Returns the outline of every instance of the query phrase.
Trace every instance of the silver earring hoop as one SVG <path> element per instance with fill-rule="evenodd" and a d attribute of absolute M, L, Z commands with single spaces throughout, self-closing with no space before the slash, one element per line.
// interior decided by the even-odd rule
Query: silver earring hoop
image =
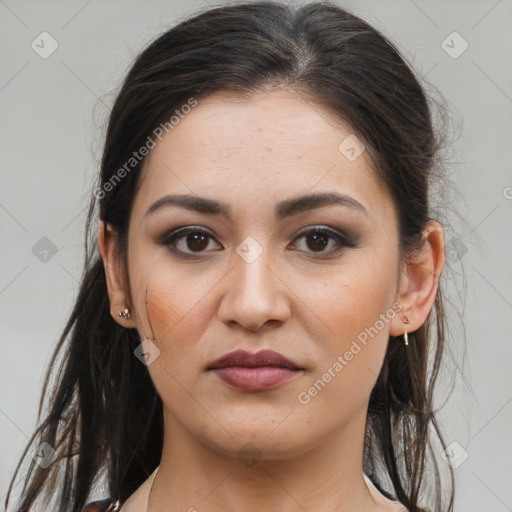
<path fill-rule="evenodd" d="M 406 330 L 404 332 L 403 338 L 404 336 L 404 343 L 407 347 L 408 345 L 408 334 Z M 402 319 L 405 324 L 410 324 L 410 323 L 409 319 L 405 316 L 403 316 Z"/>
<path fill-rule="evenodd" d="M 126 320 L 131 318 L 131 316 L 130 312 L 128 308 L 125 308 L 124 310 L 118 313 L 119 315 L 119 317 L 121 317 Z"/>

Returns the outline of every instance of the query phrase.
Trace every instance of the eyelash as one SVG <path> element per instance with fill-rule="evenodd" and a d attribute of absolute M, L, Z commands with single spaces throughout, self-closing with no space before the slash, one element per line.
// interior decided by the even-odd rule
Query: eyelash
<path fill-rule="evenodd" d="M 332 239 L 334 239 L 338 246 L 337 249 L 324 252 L 322 251 L 311 251 L 307 254 L 320 255 L 313 258 L 321 259 L 335 256 L 341 253 L 347 248 L 355 248 L 357 244 L 348 237 L 331 229 L 324 227 L 311 227 L 299 233 L 295 238 L 294 242 L 304 237 L 309 234 L 318 233 L 325 235 Z M 177 256 L 186 258 L 203 255 L 206 251 L 187 252 L 181 251 L 173 247 L 177 241 L 191 234 L 202 234 L 214 239 L 211 233 L 199 227 L 189 227 L 185 228 L 178 228 L 167 233 L 161 237 L 159 244 L 168 247 L 171 252 Z"/>

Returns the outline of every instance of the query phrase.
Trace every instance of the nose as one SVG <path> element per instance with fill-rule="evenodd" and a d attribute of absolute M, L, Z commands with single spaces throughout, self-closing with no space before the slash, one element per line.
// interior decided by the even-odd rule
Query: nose
<path fill-rule="evenodd" d="M 256 331 L 266 324 L 276 324 L 285 322 L 290 316 L 289 289 L 279 271 L 268 256 L 268 250 L 265 249 L 254 261 L 249 262 L 237 254 L 233 255 L 233 266 L 225 283 L 226 291 L 219 308 L 219 315 L 222 322 L 231 327 L 238 325 L 250 331 Z"/>

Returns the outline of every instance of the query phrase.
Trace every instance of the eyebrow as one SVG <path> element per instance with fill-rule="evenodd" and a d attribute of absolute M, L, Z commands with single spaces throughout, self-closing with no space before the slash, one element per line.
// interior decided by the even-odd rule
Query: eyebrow
<path fill-rule="evenodd" d="M 275 216 L 279 219 L 306 211 L 333 205 L 339 205 L 349 207 L 362 213 L 368 215 L 366 208 L 360 202 L 353 198 L 343 194 L 332 192 L 325 192 L 303 195 L 285 200 L 277 204 L 275 208 Z M 221 202 L 209 198 L 190 195 L 166 195 L 154 202 L 148 209 L 144 215 L 146 217 L 163 208 L 170 207 L 178 207 L 205 214 L 224 216 L 231 221 L 231 207 L 226 203 Z"/>

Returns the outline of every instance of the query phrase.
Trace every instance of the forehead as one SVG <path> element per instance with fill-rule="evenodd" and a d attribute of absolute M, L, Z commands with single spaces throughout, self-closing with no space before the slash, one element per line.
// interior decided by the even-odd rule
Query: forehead
<path fill-rule="evenodd" d="M 248 95 L 243 95 L 226 92 L 215 93 L 199 101 L 197 106 L 179 121 L 179 125 L 174 127 L 165 141 L 154 153 L 158 154 L 175 149 L 189 151 L 191 159 L 235 159 L 255 163 L 268 163 L 280 158 L 293 160 L 300 159 L 324 162 L 328 156 L 340 158 L 339 143 L 352 132 L 349 126 L 326 109 L 303 94 L 297 92 L 279 88 L 271 91 L 261 91 Z M 318 147 L 316 151 L 306 151 Z"/>
<path fill-rule="evenodd" d="M 278 89 L 271 91 L 261 91 L 247 96 L 226 92 L 215 93 L 201 100 L 166 133 L 151 152 L 144 166 L 141 188 L 135 203 L 147 204 L 168 193 L 196 194 L 248 206 L 254 199 L 260 208 L 269 203 L 300 194 L 333 190 L 352 196 L 365 205 L 371 214 L 390 217 L 392 202 L 386 191 L 379 185 L 367 154 L 349 126 L 331 112 L 304 95 L 293 91 Z M 354 146 L 356 159 L 347 157 L 346 149 Z"/>

